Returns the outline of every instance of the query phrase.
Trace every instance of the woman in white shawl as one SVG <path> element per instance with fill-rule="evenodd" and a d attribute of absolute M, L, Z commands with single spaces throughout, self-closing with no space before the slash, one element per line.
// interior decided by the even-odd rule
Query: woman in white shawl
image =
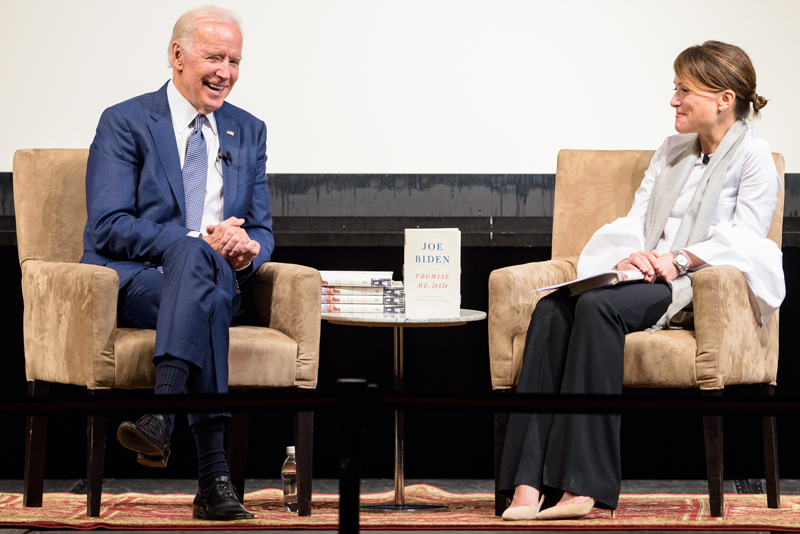
<path fill-rule="evenodd" d="M 517 392 L 607 394 L 622 393 L 624 337 L 629 332 L 666 327 L 691 301 L 691 275 L 709 265 L 733 265 L 742 271 L 756 299 L 763 324 L 782 302 L 785 292 L 780 248 L 766 238 L 781 185 L 767 142 L 755 137 L 744 119 L 758 114 L 768 101 L 756 93 L 756 74 L 747 53 L 734 45 L 710 41 L 683 51 L 674 62 L 675 92 L 670 104 L 675 110 L 675 128 L 679 134 L 668 138 L 656 152 L 646 172 L 629 214 L 598 230 L 581 253 L 578 265 L 578 278 L 612 269 L 640 269 L 647 283 L 624 284 L 589 291 L 575 298 L 559 290 L 539 301 L 532 316 Z M 584 415 L 512 414 L 507 432 L 500 477 L 500 491 L 513 499 L 502 518 L 512 520 L 577 518 L 588 514 L 594 506 L 616 509 L 620 486 L 619 415 Z M 545 493 L 555 505 L 542 510 Z"/>

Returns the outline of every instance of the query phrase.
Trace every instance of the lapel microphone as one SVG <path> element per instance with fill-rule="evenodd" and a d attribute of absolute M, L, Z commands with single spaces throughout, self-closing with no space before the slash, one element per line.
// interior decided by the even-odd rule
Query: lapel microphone
<path fill-rule="evenodd" d="M 218 158 L 225 162 L 227 166 L 230 166 L 233 162 L 233 158 L 229 150 L 223 155 L 219 155 Z"/>

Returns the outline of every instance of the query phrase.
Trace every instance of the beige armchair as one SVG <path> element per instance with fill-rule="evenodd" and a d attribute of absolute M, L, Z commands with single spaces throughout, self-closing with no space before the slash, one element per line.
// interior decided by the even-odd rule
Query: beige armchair
<path fill-rule="evenodd" d="M 558 157 L 555 188 L 551 260 L 503 268 L 491 273 L 489 283 L 489 344 L 492 387 L 497 390 L 509 390 L 515 388 L 521 369 L 524 345 L 530 317 L 542 293 L 528 293 L 533 289 L 574 280 L 579 254 L 594 232 L 602 226 L 627 213 L 653 153 L 649 151 L 611 151 L 561 150 Z M 748 287 L 741 272 L 729 265 L 700 270 L 693 278 L 695 330 L 666 330 L 655 333 L 639 332 L 626 335 L 624 362 L 624 387 L 698 388 L 705 394 L 719 394 L 727 384 L 762 384 L 762 394 L 774 395 L 778 358 L 778 311 L 764 326 L 760 325 L 751 305 Z M 719 517 L 723 512 L 722 416 L 704 416 L 706 455 L 712 515 Z M 774 416 L 766 416 L 763 424 L 769 507 L 779 508 L 778 462 Z M 783 193 L 781 189 L 768 237 L 780 246 L 783 214 Z M 498 415 L 495 428 L 497 467 L 502 449 L 507 416 Z M 784 158 L 774 153 L 775 163 L 782 181 L 784 173 Z M 506 506 L 506 499 L 497 493 L 496 512 L 500 515 Z"/>
<path fill-rule="evenodd" d="M 39 150 L 18 150 L 14 156 L 13 175 L 18 247 L 21 267 L 24 304 L 24 350 L 29 395 L 46 395 L 49 382 L 85 386 L 91 395 L 114 389 L 152 388 L 156 380 L 152 358 L 156 331 L 117 327 L 118 276 L 111 268 L 78 263 L 82 250 L 82 234 L 86 219 L 85 182 L 88 150 Z M 321 278 L 316 270 L 298 265 L 266 263 L 252 276 L 257 312 L 263 327 L 239 326 L 231 328 L 229 359 L 229 388 L 234 389 L 267 388 L 316 388 L 319 356 Z M 24 489 L 24 506 L 42 506 L 47 417 L 28 417 Z M 88 417 L 87 516 L 99 516 L 100 508 L 107 416 Z M 295 412 L 295 435 L 298 463 L 299 514 L 310 515 L 313 426 L 313 411 Z M 243 495 L 246 459 L 248 415 L 236 412 L 229 423 L 227 453 L 234 484 Z"/>

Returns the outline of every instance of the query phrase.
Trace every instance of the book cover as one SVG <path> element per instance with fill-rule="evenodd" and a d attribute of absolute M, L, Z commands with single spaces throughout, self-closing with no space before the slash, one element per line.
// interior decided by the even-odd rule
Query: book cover
<path fill-rule="evenodd" d="M 446 229 L 406 229 L 404 233 L 404 282 L 406 317 L 459 317 L 461 301 L 460 288 L 461 260 L 461 232 L 455 228 Z"/>
<path fill-rule="evenodd" d="M 644 274 L 638 270 L 632 270 L 618 271 L 612 270 L 564 283 L 533 290 L 529 292 L 534 292 L 550 290 L 566 287 L 570 290 L 570 294 L 574 296 L 586 291 L 600 287 L 615 285 L 620 283 L 640 281 L 644 279 Z"/>
<path fill-rule="evenodd" d="M 322 286 L 350 286 L 373 287 L 392 287 L 392 279 L 393 273 L 390 271 L 319 271 L 322 279 Z"/>
<path fill-rule="evenodd" d="M 320 301 L 324 304 L 384 304 L 403 305 L 403 295 L 352 295 L 330 294 L 323 294 Z"/>
<path fill-rule="evenodd" d="M 354 296 L 358 295 L 365 296 L 403 296 L 403 281 L 393 281 L 391 287 L 365 287 L 343 286 L 322 286 L 322 295 L 350 295 Z"/>
<path fill-rule="evenodd" d="M 321 313 L 404 313 L 404 305 L 363 304 L 321 304 Z"/>

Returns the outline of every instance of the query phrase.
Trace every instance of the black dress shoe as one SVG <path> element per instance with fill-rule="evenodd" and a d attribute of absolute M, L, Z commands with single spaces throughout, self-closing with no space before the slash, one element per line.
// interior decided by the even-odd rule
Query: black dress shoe
<path fill-rule="evenodd" d="M 154 414 L 148 414 L 143 416 L 135 423 L 128 421 L 122 423 L 119 427 L 117 433 L 118 442 L 126 448 L 139 452 L 138 462 L 144 466 L 162 468 L 166 467 L 170 452 L 169 436 L 166 431 L 166 423 L 162 415 Z"/>
<path fill-rule="evenodd" d="M 226 521 L 224 520 L 253 519 L 254 515 L 245 508 L 241 499 L 227 476 L 221 476 L 216 478 L 213 486 L 205 492 L 199 490 L 193 502 L 193 518 L 197 519 Z"/>

